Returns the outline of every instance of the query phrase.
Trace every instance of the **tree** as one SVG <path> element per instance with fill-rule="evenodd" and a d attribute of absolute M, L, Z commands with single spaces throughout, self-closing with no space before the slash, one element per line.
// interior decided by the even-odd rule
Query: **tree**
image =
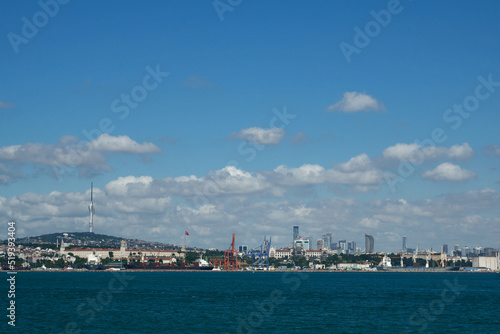
<path fill-rule="evenodd" d="M 113 251 L 109 251 L 108 256 L 109 254 L 109 258 L 113 259 L 114 256 Z"/>
<path fill-rule="evenodd" d="M 196 252 L 186 252 L 185 261 L 186 263 L 190 264 L 194 262 L 195 260 L 199 258 L 199 254 Z"/>

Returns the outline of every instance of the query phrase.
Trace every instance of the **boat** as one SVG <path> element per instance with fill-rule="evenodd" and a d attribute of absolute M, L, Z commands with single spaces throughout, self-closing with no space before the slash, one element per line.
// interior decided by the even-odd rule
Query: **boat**
<path fill-rule="evenodd" d="M 145 263 L 135 264 L 136 263 L 126 264 L 125 268 L 128 270 L 163 270 L 184 271 L 182 270 L 191 271 L 210 271 L 215 268 L 211 266 L 195 266 L 197 265 L 189 266 L 185 263 L 178 265 L 174 265 L 168 264 L 164 265 L 160 263 L 154 263 L 153 265 L 149 265 Z"/>
<path fill-rule="evenodd" d="M 103 270 L 105 269 L 101 262 L 101 260 L 100 255 L 95 252 L 95 250 L 92 252 L 93 253 L 88 255 L 88 260 L 86 265 L 85 266 L 86 269 L 89 270 Z"/>
<path fill-rule="evenodd" d="M 384 255 L 383 259 L 377 267 L 377 271 L 403 272 L 439 272 L 458 271 L 460 267 L 428 267 L 428 265 L 424 267 L 409 267 L 411 266 L 406 267 L 400 266 L 401 267 L 392 266 L 391 259 L 386 255 Z"/>

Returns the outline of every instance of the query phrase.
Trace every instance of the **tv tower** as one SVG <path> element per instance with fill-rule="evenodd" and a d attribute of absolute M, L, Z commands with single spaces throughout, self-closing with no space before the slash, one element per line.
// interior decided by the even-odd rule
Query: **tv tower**
<path fill-rule="evenodd" d="M 93 182 L 91 182 L 91 199 L 90 203 L 88 207 L 90 214 L 90 222 L 89 220 L 90 233 L 93 233 L 93 216 L 95 212 L 94 206 L 93 203 Z"/>

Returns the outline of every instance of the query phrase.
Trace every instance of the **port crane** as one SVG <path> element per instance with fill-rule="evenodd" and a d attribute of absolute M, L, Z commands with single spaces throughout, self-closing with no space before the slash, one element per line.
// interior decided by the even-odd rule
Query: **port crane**
<path fill-rule="evenodd" d="M 271 244 L 271 236 L 268 241 L 265 236 L 263 243 L 258 247 L 249 251 L 250 253 L 243 255 L 247 257 L 251 257 L 252 261 L 252 270 L 256 270 L 256 268 L 259 270 L 269 270 L 269 256 Z"/>
<path fill-rule="evenodd" d="M 229 248 L 229 249 L 224 252 L 224 270 L 238 270 L 240 266 L 240 264 L 237 257 L 237 252 L 235 248 L 235 235 L 233 232 L 232 243 Z"/>

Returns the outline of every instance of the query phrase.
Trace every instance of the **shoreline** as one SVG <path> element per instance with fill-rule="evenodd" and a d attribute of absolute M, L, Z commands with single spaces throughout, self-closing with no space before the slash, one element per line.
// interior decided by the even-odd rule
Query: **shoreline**
<path fill-rule="evenodd" d="M 288 273 L 286 272 L 295 273 L 382 273 L 380 274 L 389 273 L 408 273 L 412 274 L 419 273 L 455 273 L 468 274 L 472 273 L 491 274 L 499 274 L 500 271 L 471 271 L 467 270 L 449 271 L 435 271 L 431 270 L 413 271 L 389 271 L 367 270 L 268 270 L 231 270 L 227 271 L 223 270 L 191 270 L 187 269 L 179 270 L 171 270 L 154 269 L 150 270 L 144 269 L 108 270 L 37 270 L 31 269 L 33 270 L 26 270 L 12 271 L 2 270 L 1 272 L 8 274 L 27 272 L 32 272 L 70 273 L 109 273 L 132 272 L 136 273 L 141 272 L 203 272 L 230 273 Z"/>

